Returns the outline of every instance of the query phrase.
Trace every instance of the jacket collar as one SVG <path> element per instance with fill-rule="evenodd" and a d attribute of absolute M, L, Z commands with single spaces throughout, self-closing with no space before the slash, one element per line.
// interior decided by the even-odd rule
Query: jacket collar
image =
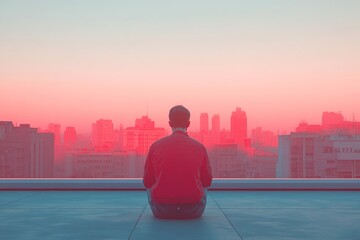
<path fill-rule="evenodd" d="M 173 135 L 177 134 L 184 135 L 188 136 L 187 132 L 181 131 L 182 130 L 178 130 L 174 132 L 171 134 Z"/>

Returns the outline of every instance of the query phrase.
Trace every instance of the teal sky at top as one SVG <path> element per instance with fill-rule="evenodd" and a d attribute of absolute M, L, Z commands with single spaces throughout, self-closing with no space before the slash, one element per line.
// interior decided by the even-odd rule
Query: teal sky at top
<path fill-rule="evenodd" d="M 229 51 L 233 48 L 235 56 L 241 48 L 253 49 L 263 42 L 275 42 L 284 49 L 295 48 L 293 39 L 297 39 L 301 48 L 303 41 L 318 43 L 322 40 L 324 45 L 336 43 L 341 46 L 352 48 L 357 46 L 360 24 L 360 1 L 353 0 L 337 1 L 326 0 L 304 1 L 276 1 L 272 0 L 256 1 L 93 1 L 86 0 L 82 1 L 36 1 L 28 0 L 20 1 L 0 1 L 1 40 L 2 46 L 10 45 L 21 48 L 28 48 L 32 45 L 43 44 L 53 47 L 61 52 L 71 45 L 81 45 L 91 47 L 93 52 L 100 51 L 106 48 L 117 50 L 123 50 L 125 54 L 142 53 L 147 53 L 147 48 L 152 47 L 161 52 L 169 47 L 176 52 L 190 49 L 194 50 L 202 45 L 213 47 L 212 51 L 217 52 L 217 48 Z M 319 49 L 324 46 L 315 44 Z M 133 51 L 126 51 L 129 47 Z M 275 51 L 282 52 L 280 48 Z"/>
<path fill-rule="evenodd" d="M 110 86 L 103 87 L 105 93 L 84 93 L 83 101 L 94 95 L 99 99 L 116 100 L 117 93 L 113 89 L 120 86 L 126 91 L 122 92 L 124 99 L 137 100 L 132 96 L 139 85 L 147 89 L 145 100 L 134 103 L 134 111 L 142 109 L 146 102 L 156 108 L 166 108 L 173 103 L 184 102 L 181 95 L 167 95 L 167 91 L 157 92 L 162 88 L 166 90 L 173 85 L 177 85 L 180 92 L 186 92 L 191 99 L 198 98 L 199 104 L 192 107 L 197 111 L 231 112 L 237 105 L 245 108 L 254 118 L 262 119 L 260 106 L 268 104 L 279 106 L 278 113 L 287 113 L 290 108 L 294 108 L 309 111 L 311 121 L 315 113 L 328 110 L 360 113 L 356 108 L 360 103 L 360 98 L 355 89 L 360 89 L 360 1 L 305 0 L 205 1 L 125 1 L 65 0 L 59 1 L 1 0 L 0 8 L 0 83 L 4 92 L 0 97 L 4 101 L 11 101 L 20 106 L 22 100 L 15 100 L 5 93 L 20 88 L 20 92 L 56 89 L 59 96 L 66 94 L 70 85 L 74 88 L 93 92 L 108 80 Z M 37 110 L 41 101 L 40 97 L 30 106 Z M 217 91 L 222 92 L 221 100 L 213 103 Z M 298 121 L 308 117 L 303 113 L 294 116 Z M 318 104 L 311 104 L 315 98 L 319 98 Z M 304 91 L 307 99 L 304 104 L 302 98 Z M 10 118 L 15 115 L 7 114 L 5 108 L 5 116 Z M 75 112 L 81 105 L 70 109 Z M 105 110 L 104 115 L 109 114 L 111 109 Z M 259 91 L 260 96 L 256 96 L 254 90 Z M 62 107 L 54 99 L 55 106 Z M 335 96 L 344 100 L 335 101 Z M 289 103 L 290 107 L 280 107 Z M 205 89 L 202 95 L 197 94 Z M 94 113 L 88 117 L 96 117 Z"/>

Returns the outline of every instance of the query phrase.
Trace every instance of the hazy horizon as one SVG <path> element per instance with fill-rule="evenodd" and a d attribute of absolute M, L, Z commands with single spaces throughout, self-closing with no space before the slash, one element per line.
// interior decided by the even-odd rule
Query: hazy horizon
<path fill-rule="evenodd" d="M 198 131 L 200 112 L 208 112 L 210 123 L 213 114 L 221 114 L 221 128 L 230 129 L 230 113 L 240 106 L 248 115 L 248 135 L 255 126 L 276 132 L 291 131 L 303 120 L 311 124 L 320 124 L 322 111 L 342 112 L 345 118 L 360 120 L 360 16 L 358 12 L 360 1 L 349 0 L 341 1 L 316 0 L 312 1 L 195 1 L 132 1 L 128 2 L 112 1 L 60 1 L 0 1 L 0 120 L 7 120 L 19 123 L 29 123 L 35 127 L 46 128 L 48 123 L 60 123 L 63 131 L 66 126 L 75 126 L 79 133 L 91 133 L 91 124 L 100 118 L 112 119 L 116 128 L 122 123 L 125 127 L 133 126 L 136 118 L 147 115 L 159 126 L 167 128 L 168 109 L 180 103 L 189 108 L 192 114 L 190 131 Z"/>

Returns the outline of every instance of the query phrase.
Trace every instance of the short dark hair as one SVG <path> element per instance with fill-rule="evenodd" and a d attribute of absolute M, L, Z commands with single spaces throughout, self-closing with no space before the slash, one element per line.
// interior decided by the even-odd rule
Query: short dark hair
<path fill-rule="evenodd" d="M 172 127 L 179 127 L 184 128 L 188 127 L 188 125 L 190 118 L 190 112 L 188 109 L 181 105 L 177 105 L 177 106 L 172 107 L 169 112 L 169 118 Z"/>

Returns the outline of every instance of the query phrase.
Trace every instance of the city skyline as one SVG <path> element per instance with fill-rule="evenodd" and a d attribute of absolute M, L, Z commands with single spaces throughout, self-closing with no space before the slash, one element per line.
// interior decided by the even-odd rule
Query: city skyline
<path fill-rule="evenodd" d="M 75 128 L 78 134 L 83 134 L 87 135 L 92 133 L 92 128 L 95 121 L 104 120 L 111 120 L 115 130 L 121 127 L 130 127 L 136 125 L 136 120 L 140 117 L 147 117 L 152 120 L 153 120 L 157 127 L 161 127 L 170 131 L 172 129 L 168 124 L 168 119 L 164 120 L 164 125 L 159 124 L 158 121 L 148 114 L 139 114 L 133 119 L 132 119 L 128 125 L 126 125 L 121 121 L 114 122 L 116 120 L 108 118 L 102 117 L 88 121 L 90 122 L 89 126 L 83 127 L 85 126 L 80 127 L 70 123 L 68 124 L 64 124 L 60 122 L 53 122 L 45 120 L 43 121 L 43 125 L 39 126 L 31 122 L 18 122 L 12 119 L 4 119 L 0 118 L 0 121 L 9 121 L 13 122 L 15 126 L 22 124 L 29 124 L 34 127 L 40 130 L 46 130 L 50 128 L 54 125 L 60 125 L 63 131 L 67 128 Z M 230 112 L 228 119 L 224 119 L 222 115 L 217 113 L 209 114 L 208 112 L 200 111 L 199 116 L 194 116 L 191 113 L 189 132 L 202 132 L 201 127 L 201 120 L 204 114 L 208 115 L 207 116 L 207 125 L 208 131 L 212 130 L 214 124 L 216 125 L 215 128 L 221 131 L 231 131 L 231 114 L 234 114 L 234 111 Z M 321 125 L 323 118 L 322 114 L 327 113 L 340 114 L 344 121 L 354 122 L 358 122 L 359 120 L 355 118 L 349 119 L 344 116 L 341 111 L 324 111 L 318 114 L 318 121 L 314 122 L 303 120 L 305 119 L 300 119 L 296 122 L 295 122 L 293 127 L 287 130 L 274 129 L 270 129 L 260 125 L 258 126 L 251 123 L 247 117 L 247 123 L 246 135 L 251 135 L 251 130 L 258 128 L 267 129 L 265 130 L 271 131 L 276 134 L 284 134 L 289 133 L 296 130 L 301 124 L 310 124 Z M 248 113 L 244 109 L 245 119 L 247 114 Z M 236 106 L 235 110 L 243 110 Z M 224 125 L 224 122 L 228 122 L 229 123 Z M 213 118 L 216 118 L 216 124 Z M 223 126 L 227 125 L 227 127 Z"/>
<path fill-rule="evenodd" d="M 160 125 L 166 127 L 168 110 L 174 105 L 181 104 L 189 108 L 194 118 L 190 129 L 199 130 L 197 117 L 202 112 L 221 115 L 222 119 L 229 119 L 232 110 L 239 106 L 246 111 L 250 130 L 259 126 L 274 131 L 290 131 L 302 120 L 316 123 L 321 121 L 320 111 L 341 111 L 346 119 L 360 119 L 360 95 L 358 91 L 360 87 L 360 28 L 359 1 L 332 1 L 318 0 L 306 2 L 302 1 L 229 1 L 225 2 L 189 1 L 170 2 L 161 0 L 148 2 L 124 2 L 110 1 L 105 3 L 94 1 L 19 1 L 0 1 L 0 65 L 0 119 L 9 120 L 19 123 L 28 123 L 43 128 L 50 122 L 57 122 L 64 126 L 74 125 L 80 132 L 88 131 L 93 121 L 100 118 L 113 119 L 114 123 L 129 126 L 136 117 L 147 114 Z M 230 128 L 230 121 L 221 121 L 221 128 Z"/>
<path fill-rule="evenodd" d="M 341 113 L 329 112 L 323 112 L 321 124 L 300 122 L 297 128 L 289 134 L 277 135 L 270 131 L 260 127 L 251 130 L 251 137 L 244 132 L 247 128 L 247 113 L 240 108 L 236 108 L 232 113 L 231 119 L 232 125 L 230 130 L 219 131 L 220 115 L 213 115 L 211 128 L 209 124 L 209 117 L 207 113 L 202 113 L 199 120 L 203 130 L 197 132 L 188 132 L 189 136 L 203 144 L 206 148 L 213 168 L 214 176 L 220 177 L 263 178 L 283 177 L 298 178 L 359 178 L 360 136 L 360 121 L 354 122 L 346 121 Z M 154 121 L 146 115 L 136 119 L 134 125 L 127 127 L 122 126 L 118 129 L 114 127 L 112 120 L 106 119 L 100 119 L 93 123 L 91 136 L 86 137 L 77 134 L 76 129 L 72 127 L 67 127 L 62 132 L 61 125 L 53 123 L 49 124 L 47 129 L 41 130 L 31 127 L 29 123 L 16 126 L 10 121 L 0 121 L 0 177 L 69 177 L 73 178 L 86 177 L 143 177 L 144 161 L 151 145 L 156 141 L 170 134 L 164 128 L 156 126 Z"/>

